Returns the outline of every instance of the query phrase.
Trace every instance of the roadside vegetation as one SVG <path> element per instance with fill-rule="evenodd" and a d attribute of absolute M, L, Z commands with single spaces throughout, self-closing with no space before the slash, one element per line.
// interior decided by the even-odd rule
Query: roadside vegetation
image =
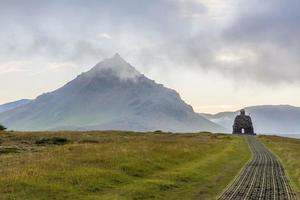
<path fill-rule="evenodd" d="M 7 128 L 0 124 L 0 131 L 3 131 L 7 129 Z"/>
<path fill-rule="evenodd" d="M 101 199 L 118 199 L 122 200 L 131 199 L 215 199 L 233 179 L 251 156 L 248 146 L 243 137 L 207 133 L 193 134 L 150 133 L 108 132 L 75 132 L 51 133 L 43 132 L 37 133 L 1 132 L 0 137 L 0 199 L 32 200 L 55 199 L 80 199 L 84 200 Z"/>
<path fill-rule="evenodd" d="M 287 172 L 292 183 L 292 185 L 294 189 L 297 194 L 298 198 L 300 198 L 300 140 L 298 139 L 287 138 L 275 136 L 259 136 L 260 140 L 272 151 L 279 157 L 283 164 L 285 169 Z"/>

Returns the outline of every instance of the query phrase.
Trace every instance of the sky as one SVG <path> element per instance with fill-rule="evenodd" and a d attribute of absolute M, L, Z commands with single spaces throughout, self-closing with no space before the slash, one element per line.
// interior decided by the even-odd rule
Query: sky
<path fill-rule="evenodd" d="M 102 60 L 118 53 L 139 71 L 155 81 L 178 91 L 183 99 L 197 111 L 213 113 L 229 110 L 236 110 L 247 106 L 269 104 L 288 104 L 300 106 L 300 1 L 296 0 L 173 0 L 63 0 L 0 0 L 0 103 L 26 98 L 34 98 L 39 95 L 59 88 L 82 72 L 86 71 Z"/>

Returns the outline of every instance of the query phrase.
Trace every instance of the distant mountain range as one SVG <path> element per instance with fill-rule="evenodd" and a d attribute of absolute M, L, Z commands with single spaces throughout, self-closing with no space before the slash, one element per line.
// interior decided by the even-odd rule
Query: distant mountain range
<path fill-rule="evenodd" d="M 231 132 L 233 123 L 235 116 L 239 114 L 239 111 L 227 112 L 223 112 L 216 114 L 198 114 L 194 112 L 193 108 L 182 100 L 177 92 L 153 81 L 147 78 L 124 60 L 117 53 L 114 57 L 105 60 L 99 63 L 87 72 L 81 74 L 76 78 L 57 90 L 42 95 L 33 100 L 23 99 L 18 101 L 0 105 L 0 123 L 13 130 L 37 131 L 50 130 L 117 130 L 150 131 L 158 130 L 180 132 L 194 132 L 201 131 L 224 132 Z M 264 105 L 262 106 L 254 106 L 245 108 L 246 112 L 251 115 L 256 133 L 275 134 L 300 134 L 300 107 L 285 105 Z"/>
<path fill-rule="evenodd" d="M 27 104 L 32 100 L 26 99 L 22 99 L 14 102 L 7 103 L 2 105 L 0 105 L 0 113 L 8 111 L 19 107 Z"/>
<path fill-rule="evenodd" d="M 287 105 L 264 105 L 260 106 L 245 107 L 246 112 L 251 115 L 254 127 L 256 133 L 269 134 L 300 134 L 300 108 L 298 107 Z M 203 116 L 215 123 L 216 123 L 223 127 L 229 132 L 232 130 L 232 127 L 235 116 L 239 114 L 239 110 L 234 112 L 223 112 L 216 114 L 200 114 Z"/>
<path fill-rule="evenodd" d="M 193 108 L 182 100 L 177 92 L 153 81 L 149 79 L 140 73 L 117 54 L 113 57 L 105 60 L 99 63 L 89 71 L 81 74 L 76 78 L 57 90 L 42 95 L 33 100 L 0 113 L 0 123 L 13 130 L 37 131 L 50 130 L 119 130 L 148 131 L 161 130 L 165 131 L 186 132 L 209 131 L 218 132 L 225 131 L 222 127 L 214 123 L 194 112 Z"/>

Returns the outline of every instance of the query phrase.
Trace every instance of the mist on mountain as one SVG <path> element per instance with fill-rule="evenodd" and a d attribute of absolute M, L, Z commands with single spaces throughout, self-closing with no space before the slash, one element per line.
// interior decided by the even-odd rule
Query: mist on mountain
<path fill-rule="evenodd" d="M 39 131 L 44 130 L 119 130 L 148 131 L 161 130 L 165 131 L 186 132 L 209 131 L 218 132 L 223 131 L 222 127 L 195 113 L 192 107 L 184 102 L 176 91 L 165 87 L 161 84 L 156 83 L 139 72 L 122 58 L 118 53 L 116 55 L 97 64 L 90 70 L 81 74 L 71 81 L 62 87 L 52 92 L 46 93 L 39 96 L 26 105 L 0 114 L 0 122 L 10 129 L 17 130 Z"/>

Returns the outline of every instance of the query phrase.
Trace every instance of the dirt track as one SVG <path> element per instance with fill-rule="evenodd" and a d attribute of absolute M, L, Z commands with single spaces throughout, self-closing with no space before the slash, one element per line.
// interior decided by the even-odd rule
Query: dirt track
<path fill-rule="evenodd" d="M 248 200 L 248 199 L 259 200 L 297 200 L 296 196 L 292 189 L 286 176 L 282 165 L 278 159 L 263 145 L 257 140 L 255 136 L 245 136 L 248 142 L 253 154 L 252 160 L 248 163 L 240 174 L 235 180 L 232 184 L 222 195 L 218 200 L 226 200 L 230 199 L 237 200 L 243 199 Z"/>

